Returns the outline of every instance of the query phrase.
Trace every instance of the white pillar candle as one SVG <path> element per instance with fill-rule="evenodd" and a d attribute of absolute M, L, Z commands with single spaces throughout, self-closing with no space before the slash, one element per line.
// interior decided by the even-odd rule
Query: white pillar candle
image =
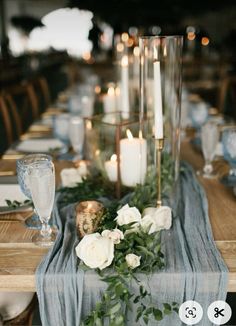
<path fill-rule="evenodd" d="M 127 134 L 128 138 L 121 139 L 120 144 L 120 161 L 121 181 L 123 185 L 133 187 L 137 184 L 144 184 L 147 168 L 147 143 L 145 139 L 141 138 L 134 138 L 129 130 L 127 130 Z"/>
<path fill-rule="evenodd" d="M 116 182 L 117 180 L 117 168 L 118 170 L 117 158 L 116 154 L 113 154 L 111 157 L 111 159 L 105 162 L 105 169 L 108 177 L 111 182 Z"/>
<path fill-rule="evenodd" d="M 117 111 L 121 111 L 121 98 L 120 83 L 119 86 L 116 87 L 115 91 L 116 103 L 116 107 Z"/>
<path fill-rule="evenodd" d="M 115 91 L 114 87 L 109 87 L 106 95 L 104 95 L 103 100 L 104 112 L 106 113 L 110 113 L 115 111 L 116 109 L 116 100 Z"/>
<path fill-rule="evenodd" d="M 153 65 L 154 71 L 154 113 L 155 139 L 163 139 L 163 121 L 162 102 L 161 81 L 160 66 L 160 62 L 158 61 L 154 61 Z"/>
<path fill-rule="evenodd" d="M 128 63 L 128 56 L 126 55 L 122 57 L 121 64 L 121 105 L 122 105 L 121 109 L 122 113 L 122 117 L 125 119 L 128 119 L 129 117 L 130 108 L 129 105 L 129 73 L 128 68 L 129 70 Z"/>

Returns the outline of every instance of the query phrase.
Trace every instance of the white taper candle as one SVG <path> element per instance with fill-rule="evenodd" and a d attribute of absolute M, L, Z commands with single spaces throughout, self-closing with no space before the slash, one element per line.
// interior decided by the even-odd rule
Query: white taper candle
<path fill-rule="evenodd" d="M 122 113 L 122 117 L 125 119 L 128 119 L 129 117 L 129 113 L 130 109 L 129 104 L 129 78 L 128 55 L 127 57 L 126 55 L 122 57 L 121 64 L 121 101 L 122 105 L 121 109 Z"/>
<path fill-rule="evenodd" d="M 154 72 L 154 121 L 155 139 L 163 139 L 163 120 L 162 101 L 161 80 L 160 66 L 160 62 L 155 60 L 153 64 Z"/>

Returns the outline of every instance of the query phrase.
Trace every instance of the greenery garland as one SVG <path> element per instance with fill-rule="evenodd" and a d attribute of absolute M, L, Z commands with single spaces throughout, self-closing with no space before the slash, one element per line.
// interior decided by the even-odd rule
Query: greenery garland
<path fill-rule="evenodd" d="M 178 313 L 178 304 L 174 302 L 172 303 L 163 303 L 162 307 L 153 306 L 151 293 L 147 290 L 139 279 L 138 275 L 149 274 L 154 272 L 163 268 L 164 264 L 164 258 L 161 251 L 160 232 L 148 234 L 148 230 L 144 230 L 141 228 L 132 233 L 133 223 L 121 226 L 118 228 L 126 235 L 120 243 L 115 245 L 114 258 L 112 263 L 106 271 L 96 269 L 102 280 L 107 283 L 107 288 L 102 297 L 100 302 L 97 303 L 94 309 L 85 319 L 81 325 L 84 326 L 102 326 L 107 323 L 111 326 L 122 326 L 126 325 L 125 317 L 127 312 L 132 309 L 132 302 L 136 310 L 136 323 L 143 321 L 146 325 L 150 320 L 161 321 L 165 315 L 171 314 L 174 311 Z M 82 183 L 78 183 L 76 187 L 58 189 L 62 194 L 59 204 L 63 206 L 72 203 L 85 200 L 95 199 L 105 202 L 106 209 L 97 232 L 101 232 L 105 230 L 111 230 L 116 228 L 116 222 L 117 210 L 125 204 L 135 207 L 141 211 L 148 206 L 155 206 L 156 202 L 156 172 L 154 168 L 150 168 L 147 174 L 146 180 L 144 185 L 137 185 L 134 189 L 122 187 L 122 199 L 116 199 L 113 185 L 104 176 L 96 171 L 94 171 L 85 178 Z M 162 164 L 162 187 L 164 194 L 168 193 L 173 181 L 170 171 L 172 165 L 171 161 L 165 158 L 165 164 Z M 133 269 L 129 267 L 125 259 L 126 255 L 133 253 L 141 258 L 142 263 L 137 268 Z M 131 292 L 131 284 L 138 286 L 138 293 Z M 79 265 L 86 269 L 86 265 Z"/>

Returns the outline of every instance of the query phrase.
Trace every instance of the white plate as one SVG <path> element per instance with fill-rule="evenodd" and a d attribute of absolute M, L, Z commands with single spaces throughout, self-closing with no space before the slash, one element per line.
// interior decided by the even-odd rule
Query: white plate
<path fill-rule="evenodd" d="M 20 202 L 22 202 L 29 199 L 22 193 L 22 192 L 19 185 L 17 184 L 1 184 L 0 187 L 0 207 L 7 206 L 5 199 L 11 200 L 12 201 L 16 200 Z"/>
<path fill-rule="evenodd" d="M 35 153 L 43 153 L 48 152 L 52 149 L 58 148 L 62 149 L 64 146 L 64 145 L 60 140 L 51 138 L 53 139 L 30 139 L 22 141 L 21 143 L 17 145 L 15 149 L 18 151 L 22 152 Z"/>

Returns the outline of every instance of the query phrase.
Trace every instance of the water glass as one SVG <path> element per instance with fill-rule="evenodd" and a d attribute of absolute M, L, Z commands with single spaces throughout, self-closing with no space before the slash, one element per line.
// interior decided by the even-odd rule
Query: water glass
<path fill-rule="evenodd" d="M 217 175 L 213 173 L 213 169 L 212 162 L 214 158 L 218 142 L 219 137 L 218 126 L 213 122 L 208 122 L 202 126 L 201 131 L 201 138 L 202 150 L 205 162 L 202 172 L 200 172 L 204 178 L 213 178 Z"/>
<path fill-rule="evenodd" d="M 28 154 L 30 155 L 26 155 L 22 158 L 17 160 L 16 163 L 16 167 L 18 180 L 21 190 L 24 194 L 27 197 L 31 200 L 32 200 L 29 183 L 28 172 L 29 167 L 32 163 L 37 162 L 39 163 L 50 162 L 52 161 L 52 157 L 48 155 L 44 154 Z M 37 229 L 41 228 L 41 224 L 39 220 L 38 216 L 35 211 L 35 214 L 34 214 L 25 221 L 26 226 L 30 228 Z"/>
<path fill-rule="evenodd" d="M 71 114 L 75 114 L 82 115 L 82 105 L 80 96 L 77 94 L 72 94 L 69 99 L 69 110 Z"/>
<path fill-rule="evenodd" d="M 56 232 L 52 230 L 51 225 L 50 227 L 49 222 L 51 215 L 54 201 L 55 193 L 55 173 L 54 164 L 50 161 L 38 162 L 36 161 L 29 166 L 28 171 L 28 176 L 30 189 L 33 202 L 41 223 L 42 225 L 40 232 L 36 234 L 32 237 L 32 242 L 39 246 L 43 247 L 47 247 L 51 246 L 54 242 L 56 237 Z"/>
<path fill-rule="evenodd" d="M 223 151 L 224 159 L 229 163 L 230 167 L 229 174 L 224 179 L 228 184 L 230 186 L 236 185 L 236 127 L 231 127 L 229 128 L 224 130 L 222 134 Z"/>
<path fill-rule="evenodd" d="M 201 127 L 206 121 L 208 117 L 208 106 L 205 102 L 201 101 L 202 102 L 191 103 L 190 111 L 190 115 L 193 127 L 197 129 L 200 129 Z"/>
<path fill-rule="evenodd" d="M 76 154 L 74 158 L 74 161 L 81 160 L 83 156 L 84 133 L 84 122 L 82 118 L 77 116 L 73 116 L 70 118 L 69 127 L 69 136 L 71 143 L 73 149 Z"/>
<path fill-rule="evenodd" d="M 62 141 L 65 145 L 68 145 L 69 141 L 69 121 L 70 115 L 65 113 L 65 114 L 56 115 L 54 118 L 53 123 L 53 129 L 55 138 L 57 138 Z"/>

